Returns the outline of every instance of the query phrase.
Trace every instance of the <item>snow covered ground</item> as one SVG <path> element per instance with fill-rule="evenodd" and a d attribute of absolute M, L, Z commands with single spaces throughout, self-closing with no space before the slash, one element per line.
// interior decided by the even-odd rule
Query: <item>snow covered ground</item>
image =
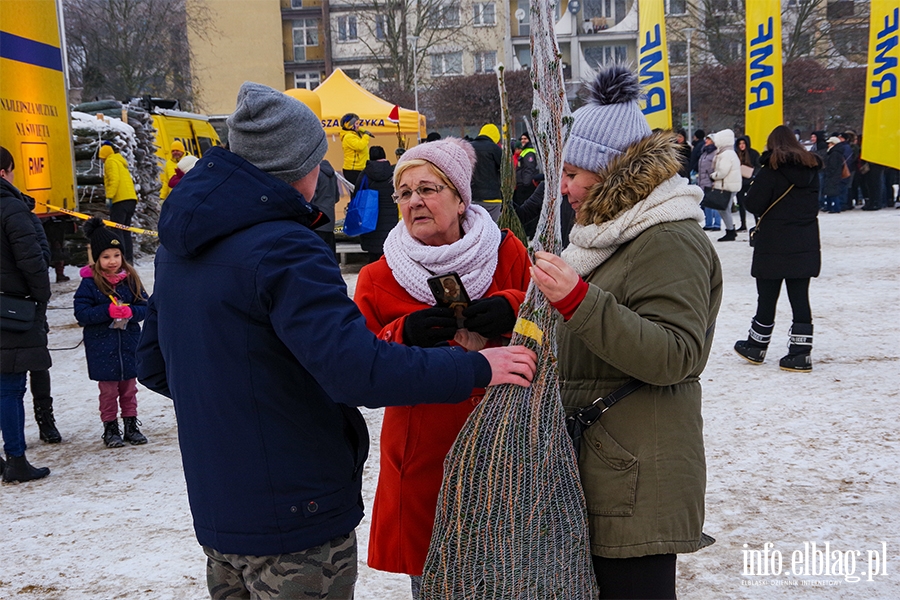
<path fill-rule="evenodd" d="M 755 284 L 749 273 L 751 251 L 742 233 L 736 243 L 716 243 L 725 271 L 725 290 L 713 350 L 704 378 L 708 486 L 706 532 L 719 540 L 713 547 L 679 558 L 679 598 L 696 599 L 799 597 L 847 599 L 900 599 L 900 393 L 900 210 L 822 215 L 823 270 L 810 287 L 815 326 L 814 369 L 810 374 L 781 372 L 776 364 L 787 342 L 790 313 L 786 297 L 782 297 L 769 361 L 754 367 L 733 353 L 732 344 L 744 336 L 755 306 Z M 43 599 L 149 598 L 206 598 L 204 555 L 194 539 L 181 469 L 173 412 L 169 400 L 141 388 L 138 408 L 149 445 L 112 450 L 102 447 L 96 384 L 88 380 L 82 348 L 55 351 L 52 373 L 57 421 L 65 442 L 54 446 L 40 443 L 26 396 L 26 434 L 30 462 L 53 469 L 44 481 L 0 487 L 0 598 Z M 82 334 L 71 313 L 72 297 L 78 283 L 76 266 L 66 268 L 72 282 L 53 285 L 50 348 L 77 346 Z M 372 571 L 365 566 L 368 520 L 359 527 L 360 574 L 356 597 L 362 600 L 408 599 L 408 577 Z M 377 478 L 380 411 L 365 411 L 373 443 L 363 492 L 370 508 Z M 745 551 L 767 551 L 769 569 L 781 565 L 781 574 L 745 575 Z M 828 542 L 830 575 L 815 575 L 813 541 L 818 551 Z M 139 271 L 152 288 L 152 259 L 140 260 Z M 357 275 L 345 275 L 352 292 Z M 809 575 L 802 574 L 809 554 Z"/>

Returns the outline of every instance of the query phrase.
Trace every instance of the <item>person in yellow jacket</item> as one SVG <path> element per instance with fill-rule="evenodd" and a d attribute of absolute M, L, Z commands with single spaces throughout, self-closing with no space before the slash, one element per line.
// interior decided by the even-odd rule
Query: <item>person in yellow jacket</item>
<path fill-rule="evenodd" d="M 369 157 L 369 143 L 373 135 L 368 131 L 360 129 L 360 121 L 358 115 L 351 113 L 347 113 L 340 120 L 342 130 L 340 134 L 344 158 L 342 174 L 351 184 L 356 185 L 357 180 L 364 169 Z"/>
<path fill-rule="evenodd" d="M 166 161 L 164 173 L 162 179 L 162 187 L 159 196 L 161 201 L 165 200 L 171 191 L 169 183 L 170 180 L 176 173 L 179 161 L 186 155 L 183 143 L 179 140 L 174 140 L 170 147 L 170 158 Z"/>
<path fill-rule="evenodd" d="M 129 170 L 126 159 L 109 144 L 105 144 L 99 148 L 98 157 L 104 161 L 104 184 L 107 201 L 109 207 L 109 217 L 111 221 L 127 226 L 131 226 L 131 222 L 137 204 L 135 185 Z M 134 264 L 131 232 L 120 229 L 124 242 L 124 249 L 125 257 L 129 264 Z"/>

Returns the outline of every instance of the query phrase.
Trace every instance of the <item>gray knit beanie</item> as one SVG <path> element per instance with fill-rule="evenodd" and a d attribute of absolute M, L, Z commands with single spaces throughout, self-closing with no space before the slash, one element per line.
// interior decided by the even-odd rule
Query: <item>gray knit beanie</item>
<path fill-rule="evenodd" d="M 615 157 L 623 153 L 626 148 L 651 134 L 651 130 L 637 102 L 642 92 L 638 78 L 630 69 L 620 65 L 614 65 L 600 71 L 589 86 L 590 98 L 588 104 L 573 113 L 574 122 L 564 154 L 564 162 L 597 173 Z"/>
<path fill-rule="evenodd" d="M 241 87 L 237 97 L 237 106 L 233 114 L 227 117 L 229 149 L 262 170 L 288 183 L 298 180 L 311 172 L 322 161 L 327 149 L 327 140 L 319 118 L 302 102 L 270 87 L 252 82 L 245 82 Z"/>

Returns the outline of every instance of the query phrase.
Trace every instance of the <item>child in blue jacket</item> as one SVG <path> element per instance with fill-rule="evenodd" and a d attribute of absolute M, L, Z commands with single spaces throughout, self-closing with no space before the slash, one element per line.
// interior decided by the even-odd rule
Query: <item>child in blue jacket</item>
<path fill-rule="evenodd" d="M 123 436 L 119 429 L 117 417 L 120 406 L 124 425 L 124 439 L 133 445 L 146 444 L 147 439 L 138 428 L 136 391 L 136 350 L 141 331 L 138 323 L 146 317 L 148 296 L 136 271 L 125 259 L 123 253 L 124 243 L 117 233 L 107 228 L 99 218 L 94 217 L 84 225 L 84 232 L 89 239 L 93 264 L 82 268 L 80 273 L 83 278 L 74 298 L 75 317 L 84 330 L 84 344 L 90 380 L 98 381 L 100 392 L 99 401 L 101 418 L 104 424 L 103 440 L 106 446 L 112 448 L 124 446 Z"/>

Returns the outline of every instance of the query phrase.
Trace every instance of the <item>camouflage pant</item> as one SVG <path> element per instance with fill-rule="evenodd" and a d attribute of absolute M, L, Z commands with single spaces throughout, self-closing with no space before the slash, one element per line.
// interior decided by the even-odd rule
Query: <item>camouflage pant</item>
<path fill-rule="evenodd" d="M 297 553 L 266 556 L 253 556 L 221 553 L 208 547 L 203 548 L 207 556 L 207 581 L 210 597 L 214 600 L 237 599 L 319 599 L 352 600 L 357 576 L 357 544 L 355 530 L 319 546 Z"/>

